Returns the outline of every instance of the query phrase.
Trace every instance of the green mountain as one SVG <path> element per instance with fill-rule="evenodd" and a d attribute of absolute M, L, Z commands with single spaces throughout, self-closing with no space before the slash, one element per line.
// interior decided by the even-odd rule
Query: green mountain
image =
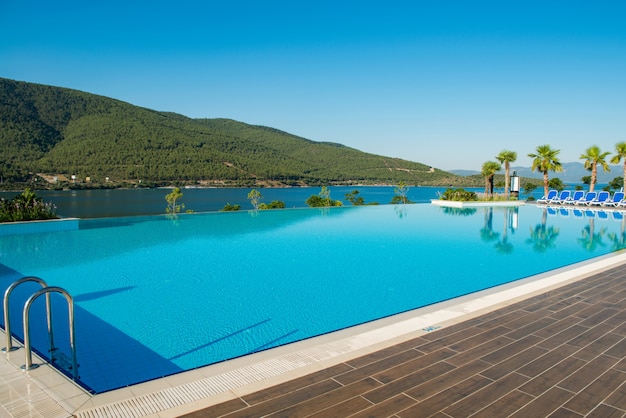
<path fill-rule="evenodd" d="M 69 89 L 16 81 L 0 78 L 0 146 L 2 150 L 0 178 L 4 184 L 23 183 L 38 179 L 65 181 L 75 175 L 78 183 L 121 185 L 135 184 L 150 185 L 176 184 L 262 186 L 337 184 L 362 183 L 367 184 L 382 183 L 395 184 L 402 181 L 408 184 L 458 184 L 460 177 L 419 163 L 366 153 L 336 143 L 316 142 L 272 128 L 251 125 L 227 119 L 192 119 L 179 114 L 150 110 L 109 98 Z"/>

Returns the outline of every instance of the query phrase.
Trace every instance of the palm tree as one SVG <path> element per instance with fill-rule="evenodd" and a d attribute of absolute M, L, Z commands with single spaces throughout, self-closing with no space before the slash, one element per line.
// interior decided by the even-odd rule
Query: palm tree
<path fill-rule="evenodd" d="M 616 155 L 614 155 L 610 161 L 613 164 L 618 164 L 622 158 L 623 160 L 623 179 L 624 181 L 623 188 L 626 192 L 626 142 L 623 142 L 616 144 L 615 149 Z"/>
<path fill-rule="evenodd" d="M 597 166 L 600 165 L 605 172 L 610 171 L 610 169 L 605 159 L 611 152 L 607 152 L 601 153 L 599 146 L 594 145 L 587 149 L 585 154 L 583 154 L 578 158 L 585 160 L 584 164 L 584 168 L 591 171 L 591 181 L 589 191 L 594 191 L 594 187 L 597 180 Z"/>
<path fill-rule="evenodd" d="M 562 172 L 562 166 L 557 156 L 560 150 L 554 150 L 547 144 L 536 147 L 536 154 L 530 153 L 527 156 L 533 159 L 531 170 L 543 173 L 544 191 L 544 195 L 548 195 L 549 181 L 548 171 Z"/>
<path fill-rule="evenodd" d="M 508 199 L 510 190 L 510 163 L 515 162 L 517 158 L 517 153 L 513 151 L 503 150 L 495 158 L 502 164 L 504 164 L 505 174 L 505 195 Z"/>
<path fill-rule="evenodd" d="M 481 173 L 485 178 L 486 182 L 485 189 L 485 194 L 492 195 L 494 190 L 494 177 L 497 171 L 501 171 L 501 165 L 496 162 L 492 161 L 488 161 L 483 164 L 482 168 Z"/>

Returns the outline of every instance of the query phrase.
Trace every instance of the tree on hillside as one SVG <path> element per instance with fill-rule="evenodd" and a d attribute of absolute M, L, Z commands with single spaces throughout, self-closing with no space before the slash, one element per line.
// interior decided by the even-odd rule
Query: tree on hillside
<path fill-rule="evenodd" d="M 560 152 L 560 150 L 554 150 L 547 144 L 545 145 L 541 145 L 536 148 L 536 153 L 529 153 L 527 157 L 533 158 L 531 170 L 540 172 L 543 174 L 544 192 L 544 196 L 547 196 L 549 187 L 549 171 L 561 172 L 563 170 L 560 162 L 557 156 Z"/>
<path fill-rule="evenodd" d="M 626 190 L 626 142 L 622 142 L 615 145 L 615 150 L 616 154 L 614 155 L 610 161 L 613 164 L 618 164 L 623 159 L 623 190 Z"/>
<path fill-rule="evenodd" d="M 494 177 L 497 171 L 500 171 L 502 168 L 500 164 L 494 161 L 488 161 L 483 164 L 482 168 L 481 173 L 485 178 L 485 193 L 492 197 L 494 190 Z"/>
<path fill-rule="evenodd" d="M 594 191 L 595 185 L 597 181 L 597 168 L 599 164 L 605 172 L 611 171 L 605 159 L 611 152 L 602 152 L 598 146 L 594 145 L 586 150 L 585 154 L 583 154 L 578 158 L 584 160 L 584 166 L 586 169 L 591 171 L 591 181 L 589 191 Z"/>
<path fill-rule="evenodd" d="M 504 164 L 505 174 L 505 195 L 508 199 L 510 191 L 510 163 L 515 162 L 517 158 L 517 153 L 513 151 L 503 150 L 495 158 L 502 164 Z"/>

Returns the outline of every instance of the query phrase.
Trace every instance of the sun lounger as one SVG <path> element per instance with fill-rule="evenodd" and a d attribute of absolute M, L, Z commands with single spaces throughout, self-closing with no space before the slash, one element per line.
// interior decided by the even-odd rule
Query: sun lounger
<path fill-rule="evenodd" d="M 597 192 L 587 192 L 584 197 L 574 204 L 578 205 L 582 205 L 584 204 L 587 205 L 589 201 L 590 202 L 596 199 L 597 195 Z"/>
<path fill-rule="evenodd" d="M 575 204 L 585 197 L 585 191 L 581 190 L 576 190 L 570 198 L 565 200 L 563 203 L 568 204 Z"/>
<path fill-rule="evenodd" d="M 547 203 L 551 200 L 558 196 L 558 191 L 556 190 L 550 190 L 547 195 L 537 199 L 537 203 Z"/>
<path fill-rule="evenodd" d="M 552 199 L 547 203 L 550 204 L 562 204 L 568 199 L 571 197 L 571 191 L 567 190 L 564 190 L 556 197 Z"/>
<path fill-rule="evenodd" d="M 615 207 L 619 206 L 624 199 L 625 197 L 624 192 L 615 192 L 615 194 L 605 202 L 604 201 L 603 206 L 610 206 Z"/>
<path fill-rule="evenodd" d="M 587 205 L 590 206 L 600 206 L 604 204 L 609 198 L 611 194 L 607 191 L 601 191 L 594 200 L 588 202 Z"/>

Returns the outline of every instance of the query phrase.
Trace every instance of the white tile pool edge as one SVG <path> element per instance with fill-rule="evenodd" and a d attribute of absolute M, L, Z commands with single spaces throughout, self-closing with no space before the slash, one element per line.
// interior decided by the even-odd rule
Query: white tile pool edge
<path fill-rule="evenodd" d="M 65 416 L 88 417 L 139 417 L 143 416 L 174 417 L 242 396 L 411 339 L 428 332 L 454 324 L 598 273 L 626 262 L 626 251 L 621 251 L 476 293 L 354 327 L 232 360 L 140 384 L 97 395 L 89 394 L 46 364 L 26 373 L 19 368 L 24 362 L 23 348 L 9 354 L 0 353 L 0 393 L 11 393 L 5 396 L 0 395 L 0 417 L 4 411 L 10 416 L 22 416 L 24 411 L 38 412 L 29 416 L 61 417 Z M 0 328 L 0 339 L 6 336 Z"/>

